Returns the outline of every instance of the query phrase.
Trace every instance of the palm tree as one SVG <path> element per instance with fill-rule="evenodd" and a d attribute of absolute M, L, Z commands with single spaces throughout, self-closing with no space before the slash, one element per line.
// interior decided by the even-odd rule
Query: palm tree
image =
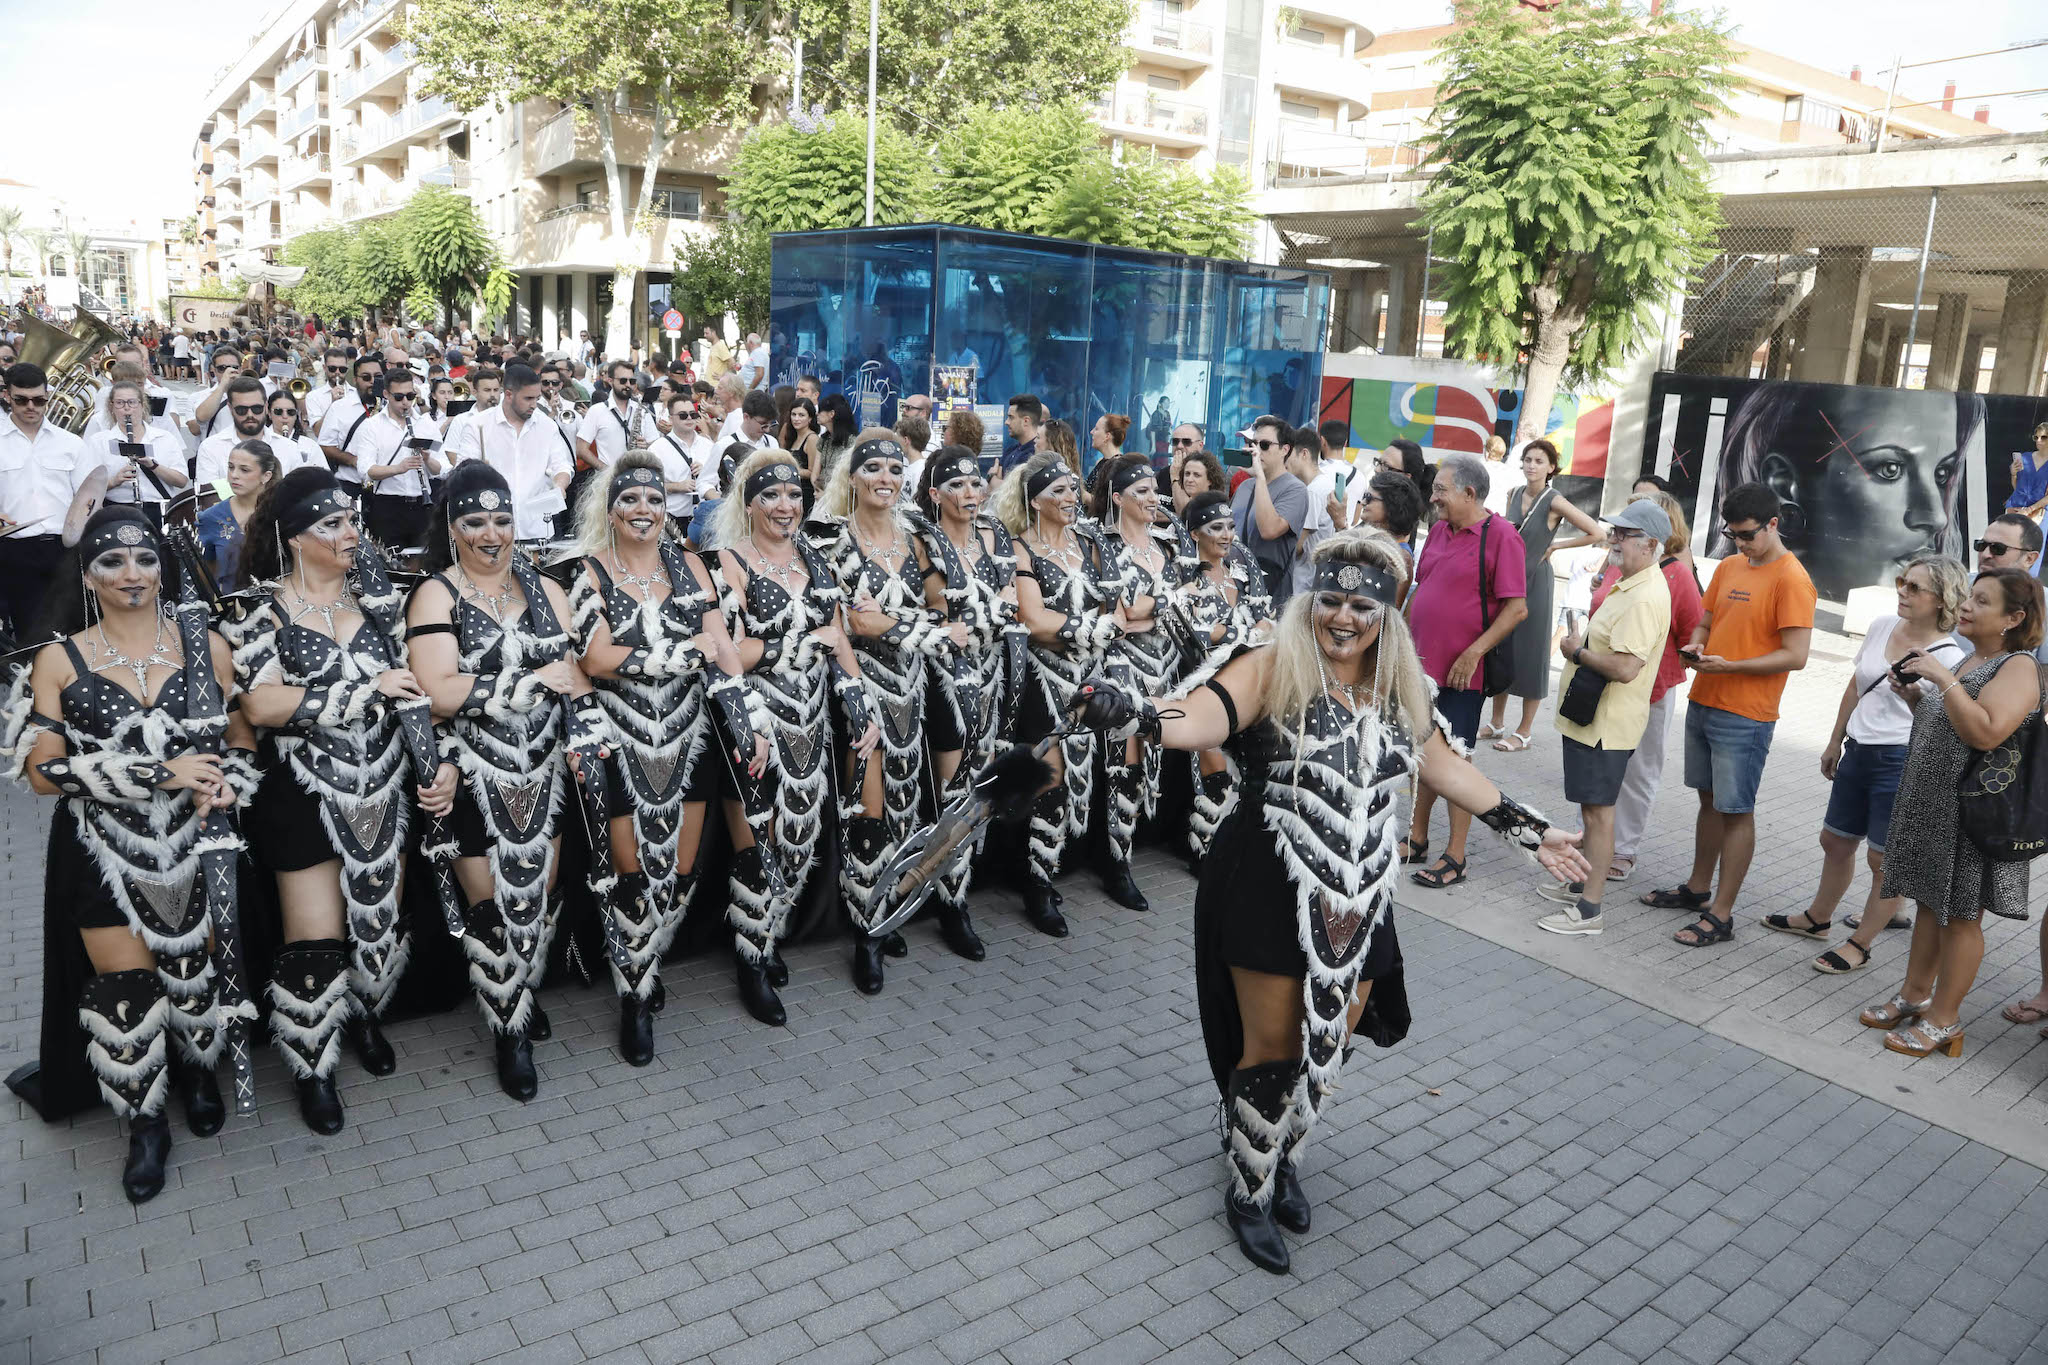
<path fill-rule="evenodd" d="M 0 303 L 12 303 L 12 257 L 14 241 L 22 234 L 24 219 L 23 210 L 18 206 L 0 204 L 0 263 L 4 263 L 4 268 L 0 268 L 0 276 L 5 278 L 5 288 L 0 290 Z"/>
<path fill-rule="evenodd" d="M 37 227 L 23 229 L 19 235 L 29 246 L 35 257 L 35 268 L 34 275 L 39 278 L 46 275 L 53 233 L 48 229 Z"/>

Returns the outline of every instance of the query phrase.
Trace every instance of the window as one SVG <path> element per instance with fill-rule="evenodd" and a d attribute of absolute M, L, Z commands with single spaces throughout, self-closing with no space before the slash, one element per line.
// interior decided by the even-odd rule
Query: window
<path fill-rule="evenodd" d="M 1323 30 L 1305 26 L 1297 26 L 1288 31 L 1289 40 L 1298 44 L 1321 47 L 1329 41 L 1329 34 Z"/>
<path fill-rule="evenodd" d="M 1311 121 L 1321 121 L 1324 117 L 1321 110 L 1317 105 L 1301 101 L 1282 98 L 1279 103 L 1280 111 L 1284 116 Z"/>
<path fill-rule="evenodd" d="M 702 217 L 701 190 L 694 188 L 656 186 L 653 197 L 654 212 L 664 217 L 694 219 Z"/>
<path fill-rule="evenodd" d="M 1146 77 L 1148 87 L 1159 90 L 1170 91 L 1178 91 L 1183 89 L 1183 83 L 1180 78 L 1172 76 L 1151 74 Z"/>
<path fill-rule="evenodd" d="M 595 180 L 590 180 L 577 183 L 575 187 L 575 203 L 582 205 L 589 205 L 599 202 L 600 182 Z"/>

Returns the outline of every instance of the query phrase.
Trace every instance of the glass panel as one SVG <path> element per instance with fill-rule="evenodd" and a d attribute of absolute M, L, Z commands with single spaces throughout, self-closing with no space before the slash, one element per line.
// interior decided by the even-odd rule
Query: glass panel
<path fill-rule="evenodd" d="M 939 306 L 938 364 L 973 367 L 978 405 L 999 410 L 1015 395 L 1034 394 L 1046 405 L 1049 415 L 1072 424 L 1081 445 L 1100 406 L 1088 411 L 1085 392 L 1090 314 L 1089 248 L 1080 243 L 949 230 L 944 236 Z"/>
<path fill-rule="evenodd" d="M 1326 276 L 1247 265 L 1231 282 L 1226 334 L 1223 340 L 1223 379 L 1216 392 L 1218 426 L 1230 446 L 1241 445 L 1234 434 L 1268 412 L 1299 426 L 1315 417 L 1315 395 L 1320 383 L 1321 349 L 1327 317 Z"/>
<path fill-rule="evenodd" d="M 1117 412 L 1131 421 L 1123 451 L 1148 454 L 1161 466 L 1170 459 L 1170 432 L 1182 422 L 1206 423 L 1213 357 L 1210 346 L 1212 291 L 1219 277 L 1208 262 L 1193 259 L 1179 265 L 1160 258 L 1096 248 L 1093 336 L 1089 368 L 1090 425 L 1105 412 Z M 1084 461 L 1093 466 L 1092 452 L 1084 451 Z"/>
<path fill-rule="evenodd" d="M 931 229 L 883 230 L 795 235 L 777 240 L 772 255 L 770 348 L 772 385 L 793 384 L 802 373 L 819 375 L 822 394 L 846 393 L 862 425 L 892 425 L 901 396 L 926 388 L 931 362 L 931 319 L 933 236 Z"/>

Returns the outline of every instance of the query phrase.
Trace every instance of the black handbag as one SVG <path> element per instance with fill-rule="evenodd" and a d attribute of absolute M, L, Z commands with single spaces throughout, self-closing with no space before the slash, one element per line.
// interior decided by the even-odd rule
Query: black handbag
<path fill-rule="evenodd" d="M 1480 674 L 1484 695 L 1490 698 L 1506 692 L 1514 683 L 1515 673 L 1511 645 L 1512 633 L 1487 652 L 1482 662 Z M 1482 618 L 1482 635 L 1490 626 L 1489 588 L 1490 574 L 1486 557 L 1486 538 L 1493 516 L 1490 512 L 1481 525 L 1479 552 L 1479 589 Z"/>
<path fill-rule="evenodd" d="M 1580 662 L 1558 702 L 1557 713 L 1560 718 L 1581 726 L 1591 726 L 1594 722 L 1600 699 L 1610 679 Z"/>
<path fill-rule="evenodd" d="M 1987 861 L 2026 862 L 2048 851 L 2048 728 L 2037 706 L 2010 735 L 1988 751 L 1972 751 L 1958 781 L 1959 825 L 1964 835 Z"/>

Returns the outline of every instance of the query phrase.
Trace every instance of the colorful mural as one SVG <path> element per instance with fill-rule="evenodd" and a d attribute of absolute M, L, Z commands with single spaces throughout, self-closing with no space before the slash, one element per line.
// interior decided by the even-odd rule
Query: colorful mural
<path fill-rule="evenodd" d="M 1319 420 L 1344 420 L 1350 425 L 1352 447 L 1378 450 L 1397 437 L 1417 441 L 1431 456 L 1459 452 L 1482 454 L 1487 435 L 1509 435 L 1519 412 L 1522 391 L 1463 384 L 1324 376 Z M 1556 398 L 1545 435 L 1559 446 L 1565 473 L 1595 480 L 1605 476 L 1613 414 L 1613 400 L 1563 393 Z"/>

